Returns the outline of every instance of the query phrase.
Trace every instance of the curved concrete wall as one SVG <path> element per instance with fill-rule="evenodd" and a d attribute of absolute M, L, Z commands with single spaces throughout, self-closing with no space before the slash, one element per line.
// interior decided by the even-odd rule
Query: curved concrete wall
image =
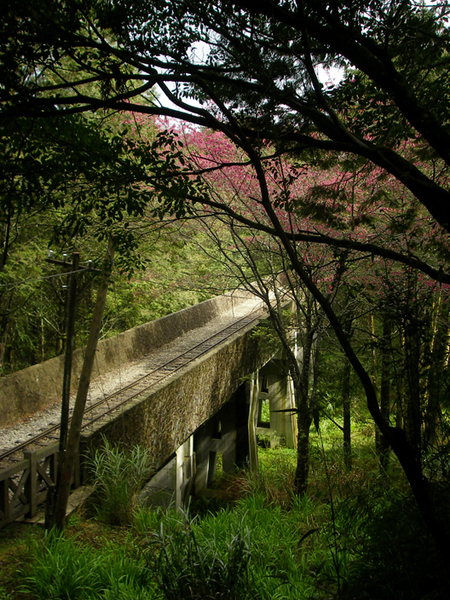
<path fill-rule="evenodd" d="M 214 298 L 152 322 L 134 328 L 117 336 L 103 340 L 98 343 L 96 359 L 92 378 L 114 370 L 159 348 L 187 332 L 203 326 L 211 320 L 231 310 L 252 297 L 250 293 L 242 289 L 235 292 Z M 64 367 L 64 356 L 60 356 L 0 378 L 0 427 L 11 425 L 44 408 L 61 399 Z M 76 390 L 83 360 L 84 349 L 74 350 L 71 383 L 72 390 Z"/>

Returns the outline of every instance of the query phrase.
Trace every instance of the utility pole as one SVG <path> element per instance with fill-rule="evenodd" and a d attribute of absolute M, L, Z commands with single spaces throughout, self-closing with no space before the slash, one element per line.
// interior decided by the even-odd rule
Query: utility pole
<path fill-rule="evenodd" d="M 56 480 L 56 485 L 49 488 L 48 492 L 46 510 L 46 519 L 52 519 L 56 497 L 55 496 L 62 477 L 63 469 L 67 447 L 68 428 L 69 424 L 70 399 L 72 361 L 73 347 L 74 349 L 75 325 L 76 299 L 77 291 L 77 276 L 82 272 L 88 271 L 99 272 L 98 270 L 92 268 L 92 261 L 88 261 L 88 267 L 80 266 L 80 254 L 77 252 L 73 252 L 72 257 L 67 308 L 67 335 L 65 352 L 62 397 L 59 447 Z M 50 250 L 47 262 L 67 267 L 67 263 L 65 259 L 66 255 L 64 255 L 64 261 L 53 259 L 53 252 Z"/>
<path fill-rule="evenodd" d="M 67 308 L 67 330 L 64 365 L 62 396 L 60 433 L 59 449 L 60 455 L 58 463 L 61 463 L 62 456 L 66 448 L 69 417 L 70 388 L 71 382 L 72 358 L 74 345 L 75 327 L 76 298 L 77 292 L 77 276 L 82 272 L 87 270 L 94 271 L 90 260 L 87 267 L 80 266 L 80 254 L 77 252 L 72 252 L 72 262 L 70 274 Z M 67 267 L 66 254 L 64 254 L 64 260 L 58 260 L 53 258 L 53 252 L 50 250 L 47 262 L 63 267 Z"/>
<path fill-rule="evenodd" d="M 79 252 L 73 252 L 72 257 L 72 269 L 70 277 L 67 324 L 67 333 L 65 354 L 62 399 L 59 450 L 58 473 L 60 473 L 60 465 L 62 465 L 62 458 L 66 448 L 69 417 L 70 385 L 71 381 L 72 357 L 74 342 L 75 320 L 75 311 L 77 287 L 77 279 L 80 257 Z"/>
<path fill-rule="evenodd" d="M 56 486 L 52 491 L 47 499 L 46 514 L 46 529 L 51 528 L 54 524 L 61 531 L 65 525 L 65 516 L 76 459 L 78 448 L 84 411 L 96 349 L 98 339 L 101 328 L 102 318 L 105 305 L 110 275 L 114 259 L 114 246 L 111 239 L 108 244 L 107 253 L 105 259 L 105 267 L 102 273 L 102 280 L 98 292 L 93 314 L 89 336 L 86 347 L 84 360 L 81 373 L 66 449 L 62 458 L 62 472 Z"/>

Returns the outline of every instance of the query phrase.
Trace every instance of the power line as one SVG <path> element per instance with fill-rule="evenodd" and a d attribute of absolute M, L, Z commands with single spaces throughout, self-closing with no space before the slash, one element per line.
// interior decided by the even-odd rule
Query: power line
<path fill-rule="evenodd" d="M 33 279 L 29 279 L 16 282 L 7 284 L 0 284 L 0 289 L 13 289 L 18 286 L 36 282 L 42 281 L 53 278 L 62 277 L 66 277 L 76 271 L 69 271 L 67 272 L 61 273 L 45 276 Z"/>

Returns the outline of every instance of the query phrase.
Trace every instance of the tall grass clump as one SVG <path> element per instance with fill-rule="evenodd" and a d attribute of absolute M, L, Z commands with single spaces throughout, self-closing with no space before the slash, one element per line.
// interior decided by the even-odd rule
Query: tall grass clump
<path fill-rule="evenodd" d="M 134 536 L 147 537 L 155 531 L 159 530 L 161 521 L 163 520 L 164 516 L 168 514 L 172 509 L 171 507 L 164 509 L 161 507 L 154 507 L 138 506 L 133 514 L 133 519 L 132 528 Z"/>
<path fill-rule="evenodd" d="M 160 591 L 166 600 L 202 600 L 210 598 L 217 600 L 257 600 L 262 598 L 253 579 L 249 565 L 252 555 L 251 550 L 250 533 L 242 521 L 226 531 L 227 535 L 219 536 L 214 535 L 206 537 L 201 533 L 201 524 L 190 518 L 188 513 L 177 514 L 173 513 L 161 523 L 159 532 L 153 535 L 158 554 L 155 565 L 155 574 Z"/>
<path fill-rule="evenodd" d="M 304 598 L 330 599 L 336 590 L 336 579 L 333 575 L 334 564 L 329 551 L 329 540 L 321 533 L 327 513 L 307 498 L 293 498 L 289 510 L 268 502 L 262 493 L 248 495 L 234 503 L 232 507 L 191 519 L 190 515 L 174 511 L 162 515 L 160 529 L 155 534 L 153 517 L 148 519 L 150 527 L 146 534 L 153 540 L 152 553 L 153 569 L 160 592 L 165 600 L 185 599 L 194 600 L 214 598 L 236 600 L 296 600 Z M 141 527 L 145 520 L 140 514 Z"/>
<path fill-rule="evenodd" d="M 39 600 L 93 600 L 98 598 L 120 600 L 151 600 L 155 595 L 151 575 L 144 556 L 131 548 L 123 545 L 104 542 L 101 549 L 96 549 L 89 545 L 78 544 L 76 538 L 67 538 L 64 534 L 54 529 L 45 534 L 43 541 L 32 540 L 29 545 L 29 573 L 23 580 L 23 591 Z"/>
<path fill-rule="evenodd" d="M 249 494 L 262 494 L 267 500 L 267 504 L 275 504 L 287 510 L 291 505 L 294 497 L 294 485 L 296 458 L 296 451 L 285 448 L 259 450 L 259 456 L 260 468 L 255 472 L 248 474 L 248 481 L 247 485 Z"/>
<path fill-rule="evenodd" d="M 133 513 L 137 506 L 137 499 L 143 484 L 148 478 L 151 472 L 151 463 L 149 452 L 140 446 L 136 446 L 130 449 L 112 444 L 105 438 L 103 438 L 103 447 L 93 452 L 88 464 L 88 469 L 94 484 L 97 514 L 102 521 L 111 525 L 127 525 L 133 522 Z"/>
<path fill-rule="evenodd" d="M 328 573 L 333 570 L 332 558 L 329 553 L 329 538 L 324 534 L 327 512 L 306 496 L 300 497 L 293 496 L 288 510 L 274 503 L 268 504 L 267 499 L 262 493 L 247 496 L 235 507 L 235 515 L 246 514 L 246 521 L 252 532 L 252 547 L 253 557 L 252 566 L 255 578 L 265 591 L 266 596 L 272 599 L 331 598 L 336 590 L 334 578 L 329 578 Z"/>
<path fill-rule="evenodd" d="M 95 557 L 89 548 L 77 548 L 73 540 L 66 540 L 64 536 L 54 529 L 47 533 L 43 543 L 33 543 L 30 547 L 31 563 L 32 567 L 31 572 L 24 580 L 25 589 L 40 599 L 45 597 L 49 600 L 57 599 L 84 600 L 101 591 L 99 571 L 104 557 Z"/>

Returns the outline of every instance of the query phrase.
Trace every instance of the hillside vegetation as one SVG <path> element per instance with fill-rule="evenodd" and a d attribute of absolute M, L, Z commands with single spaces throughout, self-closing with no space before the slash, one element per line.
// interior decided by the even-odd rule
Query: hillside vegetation
<path fill-rule="evenodd" d="M 216 498 L 193 500 L 187 511 L 134 508 L 128 525 L 109 525 L 102 517 L 101 504 L 92 503 L 71 517 L 65 533 L 45 532 L 40 527 L 14 523 L 2 532 L 0 547 L 0 596 L 1 600 L 105 599 L 124 600 L 237 599 L 362 599 L 383 600 L 387 598 L 445 600 L 450 582 L 447 569 L 440 562 L 398 468 L 394 464 L 389 477 L 381 478 L 378 474 L 373 449 L 373 429 L 361 423 L 355 434 L 354 468 L 350 473 L 344 470 L 341 444 L 336 437 L 335 426 L 329 423 L 324 428 L 322 437 L 314 434 L 312 474 L 309 497 L 295 498 L 291 492 L 295 468 L 295 452 L 286 449 L 260 450 L 261 469 L 256 473 L 239 472 L 216 481 Z"/>

